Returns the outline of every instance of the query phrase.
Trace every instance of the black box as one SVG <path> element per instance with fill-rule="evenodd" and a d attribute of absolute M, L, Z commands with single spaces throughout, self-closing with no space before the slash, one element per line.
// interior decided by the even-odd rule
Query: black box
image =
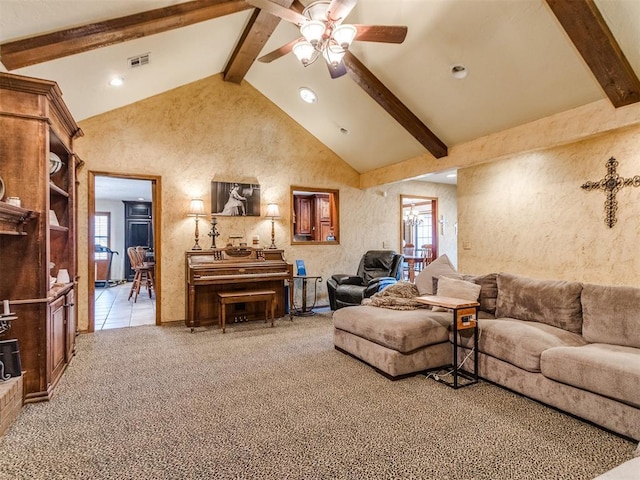
<path fill-rule="evenodd" d="M 8 340 L 0 341 L 0 361 L 4 366 L 4 371 L 1 372 L 2 368 L 0 365 L 0 375 L 2 375 L 2 380 L 8 380 L 8 378 L 21 376 L 21 366 L 19 348 L 17 339 Z"/>

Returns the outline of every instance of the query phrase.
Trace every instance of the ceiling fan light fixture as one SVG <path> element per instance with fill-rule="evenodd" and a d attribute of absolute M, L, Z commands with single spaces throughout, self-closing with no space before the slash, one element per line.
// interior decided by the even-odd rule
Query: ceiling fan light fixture
<path fill-rule="evenodd" d="M 332 36 L 333 40 L 345 50 L 349 48 L 355 37 L 357 33 L 357 29 L 352 25 L 347 24 L 343 24 L 336 27 L 333 31 Z"/>
<path fill-rule="evenodd" d="M 305 39 L 313 46 L 320 44 L 323 38 L 326 26 L 323 22 L 315 20 L 310 21 L 305 23 L 300 27 L 300 32 Z"/>
<path fill-rule="evenodd" d="M 320 0 L 310 4 L 302 11 L 302 15 L 313 20 L 317 20 L 322 22 L 326 22 L 328 20 L 327 13 L 330 2 L 326 0 Z"/>
<path fill-rule="evenodd" d="M 292 50 L 294 54 L 303 65 L 306 66 L 312 63 L 313 57 L 316 51 L 312 44 L 305 40 L 299 42 L 295 44 Z"/>
<path fill-rule="evenodd" d="M 329 65 L 335 67 L 340 64 L 345 54 L 346 50 L 340 48 L 336 48 L 336 46 L 328 45 L 322 52 L 324 58 Z"/>

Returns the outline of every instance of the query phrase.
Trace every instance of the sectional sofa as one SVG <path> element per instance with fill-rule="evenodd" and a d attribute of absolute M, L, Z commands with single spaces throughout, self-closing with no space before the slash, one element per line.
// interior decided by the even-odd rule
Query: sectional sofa
<path fill-rule="evenodd" d="M 421 284 L 435 283 L 444 277 L 454 277 L 463 283 L 479 285 L 479 345 L 478 368 L 480 377 L 519 393 L 582 418 L 640 442 L 640 288 L 620 286 L 605 286 L 566 281 L 537 280 L 507 273 L 472 276 L 448 272 L 439 276 L 427 273 Z M 347 307 L 334 312 L 334 344 L 337 349 L 357 357 L 393 379 L 449 365 L 452 360 L 451 313 L 418 308 L 403 296 L 396 309 L 389 299 L 397 285 L 385 290 L 384 308 L 376 306 L 376 295 L 366 305 Z M 463 333 L 459 339 L 459 358 L 464 358 L 474 344 Z M 415 294 L 444 294 L 428 287 L 415 288 Z M 472 370 L 474 355 L 470 355 L 463 368 Z M 448 290 L 446 296 L 456 296 Z"/>

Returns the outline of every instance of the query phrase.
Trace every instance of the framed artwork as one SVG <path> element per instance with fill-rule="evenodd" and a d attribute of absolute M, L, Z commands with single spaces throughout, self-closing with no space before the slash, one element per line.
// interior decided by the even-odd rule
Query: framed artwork
<path fill-rule="evenodd" d="M 260 185 L 235 182 L 219 182 L 213 181 L 211 184 L 211 197 L 212 201 L 211 210 L 212 214 L 219 216 L 260 216 Z"/>

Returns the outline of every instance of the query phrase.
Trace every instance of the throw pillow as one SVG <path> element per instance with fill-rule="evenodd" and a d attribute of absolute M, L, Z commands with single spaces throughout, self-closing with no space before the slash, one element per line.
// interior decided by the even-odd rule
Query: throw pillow
<path fill-rule="evenodd" d="M 428 295 L 433 295 L 433 277 L 449 274 L 456 273 L 456 270 L 445 253 L 431 263 L 420 272 L 415 279 L 415 284 L 418 288 L 419 292 L 421 296 Z"/>
<path fill-rule="evenodd" d="M 494 316 L 496 309 L 496 302 L 498 293 L 497 284 L 497 273 L 491 273 L 489 274 L 480 275 L 458 274 L 447 274 L 446 277 L 459 279 L 478 284 L 481 286 L 480 294 L 478 298 L 480 305 L 479 309 L 488 313 Z M 438 277 L 433 276 L 433 291 L 434 293 L 438 292 Z"/>
<path fill-rule="evenodd" d="M 496 317 L 506 317 L 529 321 L 534 321 L 554 326 L 575 333 L 581 333 L 583 321 L 581 299 L 583 287 L 582 283 L 569 281 L 539 280 L 513 274 L 501 273 L 497 276 L 498 295 L 496 305 Z"/>
<path fill-rule="evenodd" d="M 480 294 L 481 286 L 472 282 L 441 276 L 438 281 L 438 286 L 437 295 L 440 296 L 472 301 L 477 301 Z M 440 307 L 434 307 L 433 311 L 447 311 L 447 309 Z"/>

